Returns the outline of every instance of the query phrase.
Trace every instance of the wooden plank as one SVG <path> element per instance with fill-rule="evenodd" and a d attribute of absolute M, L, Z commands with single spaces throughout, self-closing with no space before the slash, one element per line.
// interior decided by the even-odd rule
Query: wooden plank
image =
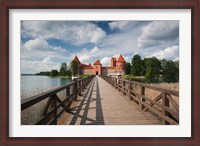
<path fill-rule="evenodd" d="M 58 121 L 59 124 L 69 124 L 75 115 L 77 117 L 76 121 L 72 121 L 77 125 L 81 124 L 86 125 L 117 125 L 154 125 L 158 125 L 162 124 L 155 116 L 148 112 L 145 112 L 141 111 L 135 103 L 130 101 L 127 97 L 122 94 L 109 83 L 105 80 L 101 79 L 103 78 L 95 77 L 95 82 L 93 86 L 93 91 L 88 88 L 89 92 L 85 98 L 84 96 L 85 92 L 83 92 L 83 95 L 78 97 L 78 101 L 73 102 L 73 103 L 70 108 L 74 110 L 69 113 L 65 112 L 61 115 L 61 116 Z M 78 107 L 79 109 L 81 105 L 81 110 L 77 113 Z"/>

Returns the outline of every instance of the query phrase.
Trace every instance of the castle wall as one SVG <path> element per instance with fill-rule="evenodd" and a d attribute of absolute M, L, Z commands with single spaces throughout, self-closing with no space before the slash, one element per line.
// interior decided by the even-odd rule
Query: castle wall
<path fill-rule="evenodd" d="M 86 75 L 93 75 L 94 73 L 93 69 L 83 69 L 83 74 Z"/>
<path fill-rule="evenodd" d="M 118 70 L 115 68 L 104 68 L 106 67 L 102 68 L 102 75 L 112 76 L 116 76 L 118 74 Z"/>

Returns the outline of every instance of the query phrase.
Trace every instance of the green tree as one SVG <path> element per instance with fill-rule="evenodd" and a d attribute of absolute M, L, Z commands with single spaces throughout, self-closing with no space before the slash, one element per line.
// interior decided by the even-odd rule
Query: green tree
<path fill-rule="evenodd" d="M 68 76 L 72 76 L 72 72 L 69 68 L 66 72 L 67 77 Z"/>
<path fill-rule="evenodd" d="M 179 69 L 176 65 L 176 63 L 170 60 L 171 61 L 168 61 L 163 71 L 163 75 L 165 83 L 166 82 L 177 82 L 179 77 Z"/>
<path fill-rule="evenodd" d="M 125 74 L 130 74 L 131 72 L 131 64 L 130 63 L 126 63 L 125 66 Z"/>
<path fill-rule="evenodd" d="M 134 55 L 132 59 L 132 63 L 131 72 L 133 74 L 136 76 L 140 76 L 144 74 L 144 65 L 142 60 L 140 56 L 138 55 Z"/>
<path fill-rule="evenodd" d="M 146 73 L 145 76 L 146 82 L 151 83 L 151 82 L 155 82 L 155 78 L 159 79 L 158 78 L 160 74 L 160 70 L 162 69 L 160 61 L 155 57 L 151 57 L 153 58 L 145 58 L 144 61 L 146 69 Z"/>
<path fill-rule="evenodd" d="M 76 61 L 72 61 L 70 66 L 71 68 L 72 75 L 74 75 L 74 76 L 78 74 L 78 63 Z"/>
<path fill-rule="evenodd" d="M 64 61 L 64 63 L 61 63 L 60 72 L 60 76 L 66 76 L 67 74 L 67 65 Z"/>
<path fill-rule="evenodd" d="M 167 63 L 167 60 L 163 59 L 161 61 L 160 59 L 162 69 L 164 69 Z"/>
<path fill-rule="evenodd" d="M 50 76 L 54 77 L 59 75 L 57 74 L 59 74 L 57 70 L 53 69 L 52 71 L 51 69 Z"/>
<path fill-rule="evenodd" d="M 177 68 L 179 68 L 179 60 L 177 60 L 174 62 Z"/>

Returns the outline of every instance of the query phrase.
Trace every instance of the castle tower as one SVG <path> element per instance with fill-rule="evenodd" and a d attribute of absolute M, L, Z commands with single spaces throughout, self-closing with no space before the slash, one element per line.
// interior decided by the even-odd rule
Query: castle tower
<path fill-rule="evenodd" d="M 73 60 L 74 61 L 78 63 L 80 66 L 81 63 L 76 55 Z"/>
<path fill-rule="evenodd" d="M 93 63 L 94 67 L 93 66 L 94 70 L 94 75 L 101 75 L 102 71 L 101 69 L 102 67 L 102 63 L 101 65 L 100 60 L 96 60 L 94 64 Z"/>
<path fill-rule="evenodd" d="M 116 58 L 112 57 L 110 63 L 111 68 L 112 67 L 116 67 Z"/>
<path fill-rule="evenodd" d="M 120 55 L 116 63 L 116 67 L 118 71 L 121 75 L 124 74 L 125 64 L 126 62 L 121 54 Z"/>
<path fill-rule="evenodd" d="M 77 56 L 75 56 L 73 60 L 73 61 L 78 63 L 78 70 L 77 68 L 78 72 L 78 75 L 81 74 L 81 63 Z"/>

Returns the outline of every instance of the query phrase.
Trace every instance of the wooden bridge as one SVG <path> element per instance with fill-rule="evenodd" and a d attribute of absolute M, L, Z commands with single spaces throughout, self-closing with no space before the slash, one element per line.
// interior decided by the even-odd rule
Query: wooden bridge
<path fill-rule="evenodd" d="M 141 83 L 105 76 L 97 77 L 99 76 L 91 76 L 84 79 L 80 79 L 62 87 L 52 90 L 22 101 L 21 108 L 22 111 L 32 106 L 45 100 L 44 106 L 40 117 L 35 124 L 48 124 L 71 125 L 150 125 L 171 124 L 175 125 L 179 124 L 179 107 L 177 103 L 174 99 L 174 97 L 178 98 L 179 94 L 178 92 L 170 91 L 162 89 Z M 59 97 L 59 91 L 65 91 L 64 98 Z M 151 90 L 155 91 L 154 97 L 149 96 L 148 93 Z"/>

